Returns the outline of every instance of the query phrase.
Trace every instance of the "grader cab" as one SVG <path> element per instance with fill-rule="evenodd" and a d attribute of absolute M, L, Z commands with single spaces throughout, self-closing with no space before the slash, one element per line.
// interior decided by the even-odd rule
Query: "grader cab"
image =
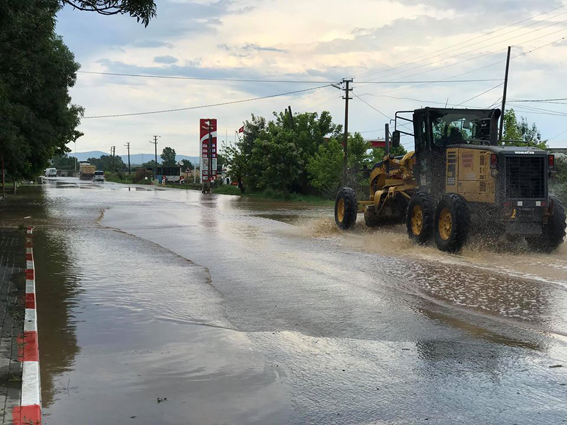
<path fill-rule="evenodd" d="M 393 222 L 405 222 L 410 239 L 423 245 L 434 238 L 438 249 L 454 253 L 463 247 L 472 231 L 525 238 L 529 247 L 537 251 L 549 252 L 563 242 L 566 224 L 564 207 L 558 199 L 548 193 L 548 180 L 554 173 L 554 156 L 536 148 L 524 146 L 505 146 L 497 139 L 500 109 L 485 110 L 436 108 L 424 108 L 418 110 L 397 112 L 392 140 L 393 147 L 398 144 L 402 134 L 413 138 L 415 150 L 401 157 L 388 155 L 371 169 L 368 200 L 357 201 L 355 191 L 345 187 L 338 192 L 335 207 L 335 221 L 339 227 L 346 230 L 355 224 L 358 212 L 364 213 L 366 225 L 372 227 Z"/>

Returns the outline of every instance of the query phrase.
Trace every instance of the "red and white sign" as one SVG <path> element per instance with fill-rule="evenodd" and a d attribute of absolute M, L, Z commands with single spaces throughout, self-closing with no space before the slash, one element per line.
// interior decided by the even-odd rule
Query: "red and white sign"
<path fill-rule="evenodd" d="M 201 181 L 215 181 L 217 174 L 217 119 L 200 119 L 200 142 L 201 158 L 200 163 Z M 210 143 L 210 158 L 212 159 L 211 174 L 209 177 L 209 141 Z"/>

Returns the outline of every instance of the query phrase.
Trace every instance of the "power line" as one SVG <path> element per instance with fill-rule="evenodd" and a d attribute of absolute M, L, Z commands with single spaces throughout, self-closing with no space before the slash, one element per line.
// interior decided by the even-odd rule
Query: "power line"
<path fill-rule="evenodd" d="M 449 80 L 455 78 L 470 74 L 484 69 L 506 62 L 506 59 L 505 59 L 477 68 L 473 69 L 469 71 L 448 77 L 442 80 L 443 81 Z M 533 48 L 529 51 L 520 53 L 512 57 L 513 59 L 530 54 L 538 50 L 549 46 L 559 42 L 565 40 L 566 37 L 562 37 L 553 41 L 537 47 Z M 407 90 L 408 86 L 396 89 L 390 90 L 380 94 L 392 93 L 393 92 Z M 428 84 L 424 83 L 423 86 Z"/>
<path fill-rule="evenodd" d="M 237 82 L 264 83 L 286 83 L 301 84 L 305 83 L 312 84 L 317 84 L 328 83 L 326 84 L 336 83 L 335 81 L 283 80 L 240 79 L 220 78 L 195 77 L 175 76 L 167 76 L 147 74 L 138 74 L 118 73 L 106 72 L 84 71 L 76 71 L 79 73 L 100 75 L 113 76 L 119 76 L 145 78 L 158 79 L 188 80 L 191 81 L 214 81 Z M 431 81 L 359 81 L 358 84 L 408 84 L 433 83 L 440 82 L 437 80 L 433 80 Z M 497 79 L 469 79 L 465 80 L 450 81 L 456 83 L 483 82 L 501 81 Z"/>
<path fill-rule="evenodd" d="M 510 102 L 532 102 L 549 103 L 563 101 L 567 101 L 567 98 L 555 98 L 551 99 L 527 99 L 513 100 L 508 101 Z"/>
<path fill-rule="evenodd" d="M 396 64 L 391 67 L 384 67 L 375 71 L 371 71 L 361 74 L 355 77 L 359 77 L 378 73 L 384 70 L 393 70 L 399 67 L 404 64 L 415 63 L 415 59 L 425 58 L 431 58 L 431 55 L 456 47 L 487 36 L 522 23 L 561 9 L 566 6 L 564 5 L 558 7 L 539 14 L 514 23 L 510 24 L 506 26 L 472 38 L 438 50 L 415 57 L 412 61 L 406 61 L 400 62 Z M 548 18 L 544 20 L 538 21 L 536 23 L 542 22 L 557 16 L 562 15 L 560 14 Z M 526 28 L 522 27 L 518 29 Z M 502 34 L 496 37 L 504 35 Z M 456 49 L 455 51 L 460 49 Z"/>
<path fill-rule="evenodd" d="M 89 119 L 108 118 L 132 116 L 155 114 L 174 112 L 201 109 L 212 107 L 236 104 L 241 103 L 265 99 L 283 96 L 305 92 L 320 89 L 331 85 L 323 85 L 325 86 L 314 87 L 306 89 L 271 95 L 233 101 L 213 104 L 189 107 L 172 109 L 155 111 L 131 113 L 118 114 L 83 117 L 85 119 Z"/>
<path fill-rule="evenodd" d="M 445 60 L 451 59 L 469 54 L 485 48 L 500 44 L 513 39 L 527 35 L 529 33 L 514 37 L 499 41 L 495 43 L 465 52 L 446 58 Z M 477 60 L 483 57 L 492 56 L 501 52 L 491 52 L 478 56 L 471 57 L 448 65 L 444 65 L 443 68 L 444 69 L 451 67 L 473 60 Z M 533 41 L 556 34 L 560 32 L 565 31 L 565 28 L 561 28 L 560 30 L 538 37 L 526 41 L 523 43 L 527 43 Z M 413 74 L 402 76 L 405 78 L 407 78 L 435 71 L 437 69 L 435 68 Z M 392 74 L 390 76 L 409 71 L 425 67 L 426 66 L 431 65 L 435 62 L 431 62 L 431 63 L 418 66 L 405 71 Z M 559 23 L 563 23 L 567 22 L 567 20 L 563 20 L 565 21 L 560 21 L 539 29 L 532 31 L 531 33 L 546 29 Z"/>
<path fill-rule="evenodd" d="M 457 106 L 460 106 L 485 94 L 503 85 L 505 83 L 501 83 L 497 85 L 467 100 L 458 104 Z"/>
<path fill-rule="evenodd" d="M 454 83 L 482 82 L 491 82 L 500 81 L 503 79 L 467 79 L 465 80 L 454 80 L 450 81 L 442 80 L 436 80 L 414 81 L 357 81 L 357 84 L 428 84 L 445 82 Z"/>
<path fill-rule="evenodd" d="M 362 134 L 369 133 L 378 132 L 382 132 L 385 130 L 383 129 L 376 129 L 374 130 L 368 130 L 362 131 L 358 131 L 358 133 Z"/>
<path fill-rule="evenodd" d="M 516 108 L 522 110 L 530 112 L 536 113 L 559 116 L 567 116 L 567 113 L 562 111 L 558 111 L 539 108 L 534 107 L 524 106 L 517 105 Z"/>
<path fill-rule="evenodd" d="M 332 83 L 336 83 L 336 81 L 323 81 L 291 80 L 274 80 L 252 79 L 217 78 L 201 77 L 171 76 L 144 74 L 117 73 L 113 72 L 80 71 L 79 71 L 77 73 L 112 76 L 122 76 L 144 78 L 164 79 L 183 80 L 221 81 L 230 82 L 239 82 L 262 83 L 288 83 L 299 84 L 306 83 L 311 84 Z"/>
<path fill-rule="evenodd" d="M 367 102 L 355 93 L 353 91 L 353 95 L 356 97 L 368 106 L 388 119 L 391 120 L 391 118 L 376 108 L 372 105 Z"/>
<path fill-rule="evenodd" d="M 566 133 L 567 133 L 567 130 L 564 131 L 549 139 L 547 140 L 549 141 L 553 140 Z"/>

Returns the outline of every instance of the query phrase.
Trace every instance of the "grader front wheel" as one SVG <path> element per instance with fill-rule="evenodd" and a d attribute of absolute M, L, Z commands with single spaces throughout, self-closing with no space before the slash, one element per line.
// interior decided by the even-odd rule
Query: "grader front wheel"
<path fill-rule="evenodd" d="M 406 225 L 408 234 L 410 239 L 420 244 L 424 244 L 428 242 L 432 235 L 433 231 L 434 207 L 434 202 L 431 196 L 425 192 L 418 191 L 414 193 L 409 202 L 406 215 Z"/>
<path fill-rule="evenodd" d="M 357 201 L 355 191 L 349 187 L 345 187 L 340 189 L 337 195 L 335 205 L 335 221 L 337 226 L 343 230 L 347 230 L 355 225 L 357 217 Z"/>

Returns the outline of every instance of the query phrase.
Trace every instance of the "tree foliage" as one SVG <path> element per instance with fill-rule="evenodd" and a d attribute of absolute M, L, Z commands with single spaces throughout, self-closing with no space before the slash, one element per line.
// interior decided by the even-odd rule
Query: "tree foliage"
<path fill-rule="evenodd" d="M 251 120 L 244 123 L 244 131 L 242 139 L 234 146 L 225 147 L 221 155 L 225 157 L 230 176 L 239 183 L 243 182 L 253 190 L 260 190 L 270 189 L 288 193 L 292 192 L 305 193 L 312 187 L 308 170 L 308 163 L 328 137 L 335 137 L 340 134 L 341 126 L 333 124 L 331 115 L 325 111 L 320 116 L 316 113 L 309 113 L 297 114 L 292 117 L 285 113 L 274 113 L 274 120 L 269 122 L 263 118 L 252 115 Z"/>
<path fill-rule="evenodd" d="M 376 163 L 383 161 L 385 156 L 385 152 L 384 148 L 374 148 L 371 155 L 370 160 L 370 165 L 372 166 Z M 390 150 L 390 154 L 395 156 L 401 156 L 405 155 L 408 151 L 401 145 L 397 147 L 392 147 Z"/>
<path fill-rule="evenodd" d="M 165 147 L 162 152 L 163 153 L 159 156 L 162 158 L 162 165 L 165 167 L 174 167 L 177 165 L 176 158 L 176 152 L 173 148 L 169 147 Z"/>
<path fill-rule="evenodd" d="M 68 89 L 75 84 L 78 67 L 73 55 L 55 32 L 55 15 L 59 6 L 58 1 L 42 0 L 5 0 L 0 3 L 0 54 L 2 64 L 0 71 L 0 152 L 4 157 L 8 173 L 17 178 L 23 177 L 32 178 L 46 166 L 50 158 L 57 154 L 62 154 L 67 151 L 66 144 L 76 140 L 82 133 L 75 131 L 83 111 L 81 107 L 72 104 Z"/>
<path fill-rule="evenodd" d="M 541 134 L 535 123 L 529 124 L 525 117 L 521 117 L 519 122 L 516 116 L 514 109 L 508 109 L 504 115 L 504 122 L 503 139 L 504 143 L 514 144 L 514 142 L 520 142 L 532 146 L 536 146 L 542 149 L 547 149 L 547 140 L 542 140 Z"/>
<path fill-rule="evenodd" d="M 89 158 L 88 162 L 95 166 L 97 170 L 107 171 L 108 172 L 112 172 L 126 170 L 127 168 L 126 164 L 125 164 L 120 156 L 103 155 L 99 158 Z"/>
<path fill-rule="evenodd" d="M 184 159 L 180 161 L 182 170 L 184 173 L 187 169 L 188 170 L 192 171 L 194 168 L 194 166 L 191 161 L 187 160 L 188 159 Z"/>
<path fill-rule="evenodd" d="M 158 168 L 159 166 L 159 164 L 157 164 L 156 163 L 155 160 L 151 160 L 148 162 L 146 162 L 141 165 L 142 168 L 147 169 L 152 169 L 156 168 L 156 164 L 157 166 Z"/>
<path fill-rule="evenodd" d="M 342 183 L 343 165 L 344 159 L 343 138 L 342 134 L 338 139 L 335 137 L 331 138 L 325 143 L 319 146 L 318 152 L 309 160 L 307 169 L 311 178 L 311 183 L 315 188 L 320 189 L 323 194 L 328 197 L 334 196 Z M 372 155 L 369 151 L 371 146 L 358 132 L 353 135 L 349 135 L 347 148 L 348 152 L 347 161 L 348 173 L 347 177 L 349 185 L 357 186 L 368 177 L 363 173 L 371 160 Z"/>
<path fill-rule="evenodd" d="M 146 26 L 149 24 L 150 20 L 156 16 L 156 5 L 154 0 L 58 0 L 61 6 L 69 5 L 78 10 L 94 12 L 105 15 L 128 14 Z"/>
<path fill-rule="evenodd" d="M 78 168 L 78 163 L 77 158 L 68 156 L 66 154 L 64 155 L 59 155 L 53 158 L 52 162 L 53 160 L 52 166 L 55 168 L 63 170 L 74 170 L 77 166 Z"/>

